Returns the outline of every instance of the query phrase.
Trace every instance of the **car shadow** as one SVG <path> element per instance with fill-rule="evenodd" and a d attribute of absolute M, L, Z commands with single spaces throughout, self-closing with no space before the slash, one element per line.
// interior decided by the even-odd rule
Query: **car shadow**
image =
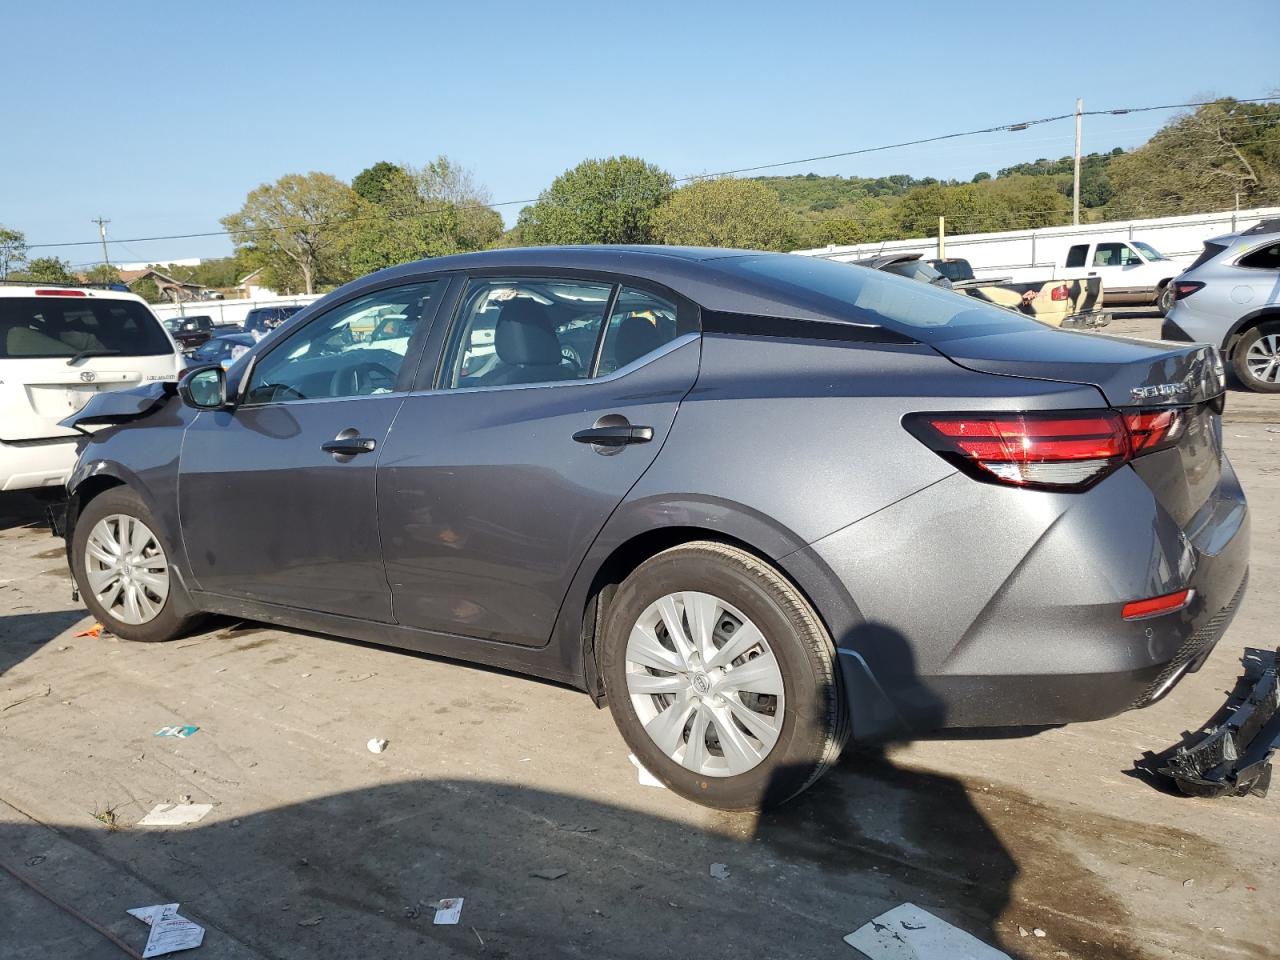
<path fill-rule="evenodd" d="M 89 614 L 82 608 L 42 612 L 6 612 L 0 619 L 0 676 L 4 675 L 14 666 L 40 650 L 54 638 L 82 620 Z M 0 609 L 11 610 L 12 596 L 0 590 Z"/>
<path fill-rule="evenodd" d="M 44 512 L 51 502 L 64 496 L 63 490 L 60 486 L 55 492 L 41 491 L 37 493 L 21 491 L 0 492 L 0 531 L 24 527 L 48 527 Z"/>

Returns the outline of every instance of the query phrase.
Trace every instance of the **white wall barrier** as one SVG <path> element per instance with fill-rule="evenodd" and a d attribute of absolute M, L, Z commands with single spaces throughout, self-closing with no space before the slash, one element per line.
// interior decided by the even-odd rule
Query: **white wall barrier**
<path fill-rule="evenodd" d="M 151 309 L 163 320 L 181 316 L 211 316 L 215 325 L 241 326 L 250 310 L 257 307 L 296 305 L 307 305 L 319 299 L 321 295 L 298 295 L 266 298 L 246 299 L 186 301 L 180 304 L 154 304 Z"/>
<path fill-rule="evenodd" d="M 968 259 L 978 276 L 1006 275 L 1013 270 L 1043 269 L 1047 271 L 1063 263 L 1067 250 L 1072 244 L 1092 240 L 1142 240 L 1170 258 L 1191 258 L 1199 254 L 1205 240 L 1249 228 L 1264 219 L 1280 217 L 1280 206 L 1243 210 L 1126 221 L 1117 221 L 1004 232 L 945 236 L 945 256 Z M 933 237 L 800 250 L 795 253 L 843 261 L 851 261 L 885 254 L 918 252 L 927 257 L 937 256 L 937 238 Z"/>

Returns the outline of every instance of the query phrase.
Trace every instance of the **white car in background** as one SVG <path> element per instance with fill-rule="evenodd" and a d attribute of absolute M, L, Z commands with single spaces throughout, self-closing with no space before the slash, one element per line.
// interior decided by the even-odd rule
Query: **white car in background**
<path fill-rule="evenodd" d="M 98 392 L 128 388 L 155 381 L 176 381 L 183 367 L 182 353 L 143 299 L 125 292 L 54 284 L 9 283 L 0 283 L 0 491 L 61 486 L 75 463 L 77 432 L 59 425 L 59 421 L 76 412 Z"/>

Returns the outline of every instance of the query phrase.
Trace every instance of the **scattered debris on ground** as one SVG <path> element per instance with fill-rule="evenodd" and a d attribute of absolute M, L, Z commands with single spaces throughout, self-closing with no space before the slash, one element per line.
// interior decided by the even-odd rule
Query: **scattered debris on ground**
<path fill-rule="evenodd" d="M 435 925 L 445 925 L 458 924 L 465 898 L 457 898 L 447 898 L 436 901 L 428 905 L 436 907 L 436 911 L 433 921 Z"/>
<path fill-rule="evenodd" d="M 638 772 L 638 778 L 641 785 L 665 789 L 665 784 L 647 770 L 633 754 L 629 754 L 628 758 Z"/>
<path fill-rule="evenodd" d="M 172 903 L 129 909 L 128 914 L 142 921 L 152 928 L 142 954 L 143 959 L 195 948 L 202 944 L 205 931 L 203 927 L 177 913 L 179 904 Z"/>
<path fill-rule="evenodd" d="M 726 880 L 730 875 L 730 871 L 726 864 L 719 863 L 711 863 L 709 872 L 711 877 L 718 880 Z"/>
<path fill-rule="evenodd" d="M 156 731 L 154 736 L 189 738 L 200 729 L 198 726 L 186 725 L 173 725 L 163 727 Z"/>
<path fill-rule="evenodd" d="M 161 803 L 153 807 L 151 811 L 138 822 L 138 826 L 179 826 L 198 822 L 213 809 L 213 804 L 201 804 L 183 803 L 177 804 Z"/>
<path fill-rule="evenodd" d="M 34 693 L 20 698 L 11 702 L 0 708 L 0 713 L 27 702 L 49 696 L 51 692 L 51 687 L 46 684 L 42 692 Z"/>
<path fill-rule="evenodd" d="M 379 754 L 385 751 L 389 745 L 389 741 L 385 739 L 375 738 L 371 738 L 366 745 L 368 750 L 372 753 Z"/>
<path fill-rule="evenodd" d="M 843 939 L 872 960 L 943 960 L 947 957 L 968 960 L 1009 960 L 1008 955 L 986 944 L 969 934 L 911 903 L 904 903 L 874 918 Z M 1037 928 L 1034 933 L 1040 937 L 1044 932 Z"/>
<path fill-rule="evenodd" d="M 555 880 L 567 875 L 569 870 L 552 866 L 551 868 L 543 868 L 529 872 L 532 877 L 548 880 Z"/>

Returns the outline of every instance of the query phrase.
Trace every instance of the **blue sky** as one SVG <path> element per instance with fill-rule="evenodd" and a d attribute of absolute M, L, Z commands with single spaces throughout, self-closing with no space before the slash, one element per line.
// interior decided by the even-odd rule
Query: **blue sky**
<path fill-rule="evenodd" d="M 469 167 L 497 201 L 532 199 L 559 173 L 587 157 L 633 153 L 682 177 L 1071 112 L 1078 95 L 1090 109 L 1182 102 L 1206 95 L 1261 96 L 1280 92 L 1280 2 L 1191 3 L 775 3 L 470 2 L 466 3 L 223 2 L 207 4 L 29 3 L 7 9 L 5 144 L 0 154 L 0 223 L 24 231 L 30 244 L 97 239 L 90 217 L 107 216 L 111 238 L 219 230 L 218 218 L 238 208 L 249 189 L 289 172 L 323 170 L 347 179 L 378 159 L 420 164 L 442 152 Z M 1072 123 L 1062 123 L 783 169 L 776 172 L 957 177 L 1072 150 Z M 1162 113 L 1087 119 L 1085 151 L 1140 144 L 1170 116 Z M 227 254 L 225 237 L 112 245 L 115 262 Z M 32 250 L 86 264 L 100 257 L 98 246 Z"/>

